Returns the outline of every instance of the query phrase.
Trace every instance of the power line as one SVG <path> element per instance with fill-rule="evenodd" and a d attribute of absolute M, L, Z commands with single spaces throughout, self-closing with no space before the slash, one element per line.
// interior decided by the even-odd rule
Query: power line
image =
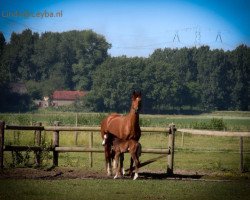
<path fill-rule="evenodd" d="M 113 45 L 113 48 L 120 49 L 146 49 L 159 48 L 159 46 L 169 46 L 169 45 L 166 44 L 172 44 L 171 46 L 176 47 L 183 45 L 184 46 L 194 46 L 198 47 L 202 45 L 206 45 L 213 44 L 213 42 L 207 42 L 202 44 L 201 38 L 202 34 L 203 33 L 201 32 L 206 30 L 202 29 L 198 26 L 193 26 L 195 27 L 189 27 L 181 28 L 177 30 L 167 30 L 161 33 L 153 34 L 146 34 L 142 36 L 142 34 L 127 34 L 122 36 L 125 37 L 125 36 L 132 37 L 139 37 L 143 38 L 148 37 L 148 39 L 153 40 L 157 37 L 158 39 L 161 34 L 166 35 L 164 34 L 171 33 L 175 32 L 172 40 L 170 41 L 164 41 L 156 43 L 151 43 L 143 45 L 139 45 L 135 46 L 134 45 L 128 46 L 121 46 Z M 179 32 L 189 32 L 193 33 L 194 37 L 193 44 L 186 44 L 182 42 L 181 43 Z M 7 18 L 0 18 L 13 23 L 19 25 L 27 29 L 31 29 L 33 31 L 37 31 L 41 33 L 45 31 L 30 26 L 24 23 L 19 22 L 15 20 Z M 219 42 L 221 45 L 225 45 L 228 47 L 233 48 L 233 45 L 228 44 L 222 41 L 222 33 L 221 31 L 217 31 L 215 42 Z M 211 33 L 212 29 L 208 29 Z M 120 35 L 119 38 L 121 37 Z"/>
<path fill-rule="evenodd" d="M 178 31 L 176 31 L 173 39 L 173 42 L 175 42 L 176 38 L 177 40 L 180 44 L 180 41 Z"/>
<path fill-rule="evenodd" d="M 200 27 L 197 27 L 195 31 L 195 46 L 200 46 L 201 42 L 201 34 Z"/>
<path fill-rule="evenodd" d="M 221 32 L 220 31 L 217 33 L 216 40 L 215 40 L 217 43 L 218 39 L 222 44 L 223 42 L 222 41 Z"/>

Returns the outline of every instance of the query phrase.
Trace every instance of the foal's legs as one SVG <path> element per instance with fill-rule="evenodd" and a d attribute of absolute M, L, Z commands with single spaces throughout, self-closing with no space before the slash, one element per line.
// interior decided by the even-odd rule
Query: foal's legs
<path fill-rule="evenodd" d="M 118 178 L 119 174 L 120 174 L 121 168 L 120 169 L 121 166 L 119 164 L 119 159 L 121 154 L 118 150 L 116 153 L 115 151 L 115 154 L 113 166 L 116 171 L 116 175 L 115 175 L 114 179 Z"/>
<path fill-rule="evenodd" d="M 138 172 L 140 163 L 138 157 L 137 158 L 137 154 L 138 153 L 134 152 L 130 154 L 132 155 L 131 156 L 133 160 L 135 163 L 135 174 L 133 180 L 136 180 L 138 177 Z"/>
<path fill-rule="evenodd" d="M 136 150 L 131 152 L 130 168 L 130 170 L 129 174 L 132 178 L 133 170 L 133 164 L 135 161 L 135 158 L 138 162 L 137 167 L 140 163 L 139 162 L 139 158 L 141 155 L 141 151 L 142 147 L 140 143 L 139 142 L 136 146 Z M 134 154 L 134 158 L 133 160 L 132 154 Z M 136 163 L 135 162 L 135 167 L 136 167 Z M 137 170 L 138 172 L 138 169 Z"/>

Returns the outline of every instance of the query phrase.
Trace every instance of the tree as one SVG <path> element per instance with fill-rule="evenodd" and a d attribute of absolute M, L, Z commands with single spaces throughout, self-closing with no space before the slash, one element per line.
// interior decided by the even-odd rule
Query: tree
<path fill-rule="evenodd" d="M 161 61 L 150 61 L 148 62 L 144 72 L 143 90 L 145 93 L 144 97 L 146 100 L 146 112 L 155 112 L 159 113 L 165 110 L 169 109 L 173 102 L 172 103 L 173 92 L 172 88 L 173 84 L 173 76 L 174 72 L 173 70 L 173 66 L 160 60 Z"/>
<path fill-rule="evenodd" d="M 0 32 L 0 88 L 4 86 L 8 80 L 8 70 L 4 64 L 4 61 L 3 63 L 4 56 L 3 56 L 6 46 L 5 38 L 2 32 Z"/>
<path fill-rule="evenodd" d="M 93 86 L 91 91 L 85 99 L 85 106 L 89 108 L 93 111 L 110 111 L 123 112 L 129 110 L 130 103 L 131 91 L 136 90 L 141 90 L 142 86 L 142 80 L 141 73 L 143 72 L 145 65 L 145 60 L 142 58 L 128 58 L 124 56 L 121 57 L 109 58 L 98 68 L 94 74 L 93 81 Z"/>
<path fill-rule="evenodd" d="M 79 90 L 90 90 L 92 85 L 92 75 L 95 70 L 96 70 L 97 66 L 101 64 L 107 57 L 108 56 L 107 51 L 111 46 L 109 43 L 107 43 L 104 37 L 95 33 L 91 30 L 86 30 L 88 31 L 74 32 L 75 36 L 76 57 L 77 61 L 76 63 L 72 65 L 73 69 L 73 81 L 75 85 L 75 88 Z"/>
<path fill-rule="evenodd" d="M 164 74 L 166 73 L 172 76 L 167 78 L 172 81 L 164 84 L 165 90 L 163 93 L 166 93 L 170 99 L 169 98 L 167 106 L 165 105 L 165 110 L 168 106 L 168 110 L 171 107 L 175 109 L 176 107 L 181 109 L 181 107 L 186 105 L 193 106 L 197 105 L 199 102 L 199 97 L 198 92 L 194 92 L 194 90 L 199 90 L 197 83 L 196 85 L 197 77 L 197 64 L 195 63 L 194 56 L 195 49 L 191 49 L 183 48 L 179 50 L 175 49 L 165 49 L 161 50 L 159 49 L 154 52 L 150 58 L 153 63 L 157 63 L 162 62 L 161 66 L 168 64 L 168 65 L 172 66 L 167 70 L 160 72 L 160 77 L 155 77 L 156 80 L 160 80 L 160 84 L 166 82 L 167 79 Z M 156 67 L 155 71 L 161 67 Z M 163 109 L 164 105 L 160 105 L 159 104 Z M 161 100 L 161 104 L 165 103 Z M 168 90 L 168 92 L 165 91 Z"/>
<path fill-rule="evenodd" d="M 36 67 L 37 71 L 36 76 L 36 81 L 43 81 L 47 80 L 50 76 L 51 71 L 53 71 L 57 63 L 60 62 L 59 56 L 58 47 L 60 43 L 60 34 L 58 33 L 46 32 L 41 35 L 39 39 L 36 43 L 34 48 L 34 52 L 32 56 L 32 61 Z"/>
<path fill-rule="evenodd" d="M 2 32 L 0 32 L 0 59 L 2 57 L 4 50 L 4 49 L 6 45 L 5 37 L 4 36 Z"/>
<path fill-rule="evenodd" d="M 250 80 L 249 65 L 250 67 L 250 48 L 244 45 L 241 45 L 238 47 L 233 51 L 232 52 L 231 56 L 232 60 L 232 73 L 233 77 L 232 84 L 232 91 L 231 95 L 232 101 L 235 106 L 236 110 L 249 110 L 249 106 L 250 98 L 249 96 L 250 92 L 249 84 Z"/>
<path fill-rule="evenodd" d="M 34 78 L 36 72 L 36 68 L 34 64 L 32 63 L 31 56 L 33 55 L 34 49 L 34 45 L 39 36 L 38 35 L 37 33 L 32 33 L 31 29 L 26 29 L 20 34 L 12 33 L 11 37 L 10 42 L 6 47 L 5 53 L 3 57 L 3 62 L 6 66 L 9 72 L 11 82 L 24 81 L 29 80 Z"/>
<path fill-rule="evenodd" d="M 46 95 L 50 95 L 55 90 L 89 90 L 87 97 L 77 103 L 85 110 L 96 111 L 111 111 L 122 112 L 127 111 L 129 107 L 131 91 L 136 90 L 141 90 L 143 94 L 143 112 L 163 113 L 169 110 L 195 109 L 212 110 L 225 110 L 230 109 L 249 110 L 249 84 L 250 48 L 245 45 L 241 45 L 232 51 L 212 50 L 206 45 L 199 48 L 163 49 L 156 49 L 149 58 L 141 58 L 135 57 L 129 58 L 125 56 L 113 57 L 108 56 L 108 50 L 111 46 L 104 37 L 90 30 L 76 31 L 69 31 L 61 33 L 45 32 L 40 35 L 28 29 L 20 33 L 12 33 L 10 42 L 6 43 L 4 36 L 0 31 L 0 88 L 4 93 L 0 100 L 1 106 L 8 106 L 9 98 L 15 97 L 9 94 L 8 83 L 13 82 L 25 82 L 32 98 L 41 98 Z"/>

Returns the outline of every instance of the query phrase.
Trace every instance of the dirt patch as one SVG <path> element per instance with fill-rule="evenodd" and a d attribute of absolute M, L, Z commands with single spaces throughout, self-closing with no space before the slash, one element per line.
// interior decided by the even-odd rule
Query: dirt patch
<path fill-rule="evenodd" d="M 80 178 L 78 179 L 95 178 L 106 178 L 106 176 L 104 173 L 96 172 L 84 171 L 79 169 L 69 168 L 62 168 L 44 169 L 24 168 L 14 168 L 12 169 L 5 169 L 1 171 L 0 172 L 0 179 L 73 179 Z"/>
<path fill-rule="evenodd" d="M 39 179 L 50 180 L 71 179 L 113 179 L 113 176 L 110 177 L 106 175 L 105 171 L 90 171 L 77 168 L 69 168 L 58 167 L 49 169 L 21 168 L 17 168 L 5 169 L 0 171 L 0 179 Z M 250 181 L 250 173 L 238 174 L 213 173 L 201 172 L 186 171 L 182 170 L 176 170 L 174 175 L 170 176 L 165 173 L 161 171 L 157 172 L 145 171 L 140 171 L 139 176 L 140 179 L 166 179 L 173 180 L 171 179 L 178 180 L 218 180 L 245 180 Z M 130 175 L 126 175 L 122 178 L 127 179 L 131 179 Z"/>
<path fill-rule="evenodd" d="M 77 168 L 69 168 L 55 167 L 57 168 L 47 169 L 24 168 L 17 168 L 5 169 L 1 171 L 0 172 L 0 179 L 48 179 L 52 180 L 63 179 L 111 179 L 114 177 L 112 176 L 110 177 L 106 175 L 105 171 L 101 172 L 97 171 L 90 171 Z M 188 178 L 198 179 L 202 177 L 204 175 L 193 174 L 189 172 L 185 172 L 185 175 L 179 175 L 169 176 L 165 173 L 160 171 L 159 172 L 141 171 L 139 174 L 141 179 L 160 179 L 173 178 L 177 179 Z M 125 175 L 124 178 L 126 179 L 132 178 L 128 175 Z"/>

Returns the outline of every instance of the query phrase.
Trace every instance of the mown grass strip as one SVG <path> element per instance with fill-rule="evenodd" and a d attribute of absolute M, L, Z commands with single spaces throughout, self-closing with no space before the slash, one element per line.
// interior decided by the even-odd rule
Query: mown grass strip
<path fill-rule="evenodd" d="M 77 199 L 110 199 L 108 200 L 117 199 L 121 200 L 126 199 L 173 199 L 177 200 L 188 199 L 199 199 L 208 200 L 212 199 L 219 200 L 223 199 L 232 200 L 236 199 L 247 200 L 250 196 L 250 182 L 246 181 L 232 181 L 228 182 L 206 181 L 197 181 L 187 180 L 183 181 L 169 180 L 139 180 L 135 181 L 129 180 L 104 180 L 100 179 L 92 180 L 87 180 L 75 179 L 73 180 L 0 180 L 0 196 L 1 200 L 5 200 L 10 199 L 14 200 L 33 199 L 39 200 L 46 199 L 60 200 Z"/>

